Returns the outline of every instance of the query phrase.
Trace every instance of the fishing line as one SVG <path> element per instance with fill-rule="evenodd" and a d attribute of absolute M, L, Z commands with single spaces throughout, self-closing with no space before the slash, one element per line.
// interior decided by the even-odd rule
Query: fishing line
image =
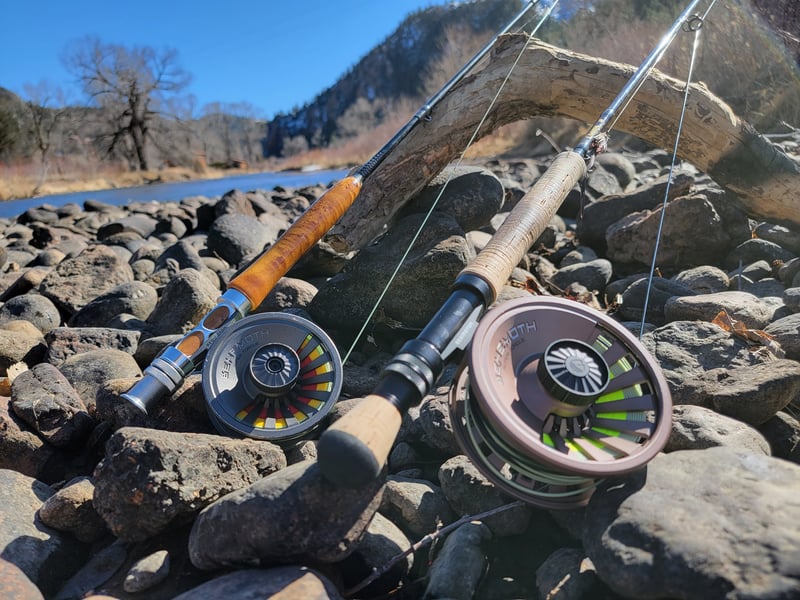
<path fill-rule="evenodd" d="M 480 131 L 528 46 L 538 31 L 552 13 L 559 0 L 553 0 L 551 4 L 547 7 L 536 25 L 528 35 L 527 41 L 522 47 L 501 84 L 463 150 L 453 166 L 449 167 L 450 172 L 410 242 L 359 331 L 342 360 L 345 365 L 358 344 L 399 272 L 409 255 L 413 247 L 430 218 L 458 168 L 462 163 L 466 153 L 475 141 Z"/>
<path fill-rule="evenodd" d="M 691 83 L 697 54 L 698 54 L 702 27 L 709 12 L 717 1 L 713 0 L 702 16 L 695 15 L 684 23 L 684 31 L 694 32 L 694 35 L 682 105 L 674 143 L 670 167 L 662 205 L 661 213 L 650 268 L 639 332 L 639 339 L 643 336 L 656 265 L 657 257 L 663 232 L 666 210 L 677 161 L 677 155 L 689 97 Z"/>

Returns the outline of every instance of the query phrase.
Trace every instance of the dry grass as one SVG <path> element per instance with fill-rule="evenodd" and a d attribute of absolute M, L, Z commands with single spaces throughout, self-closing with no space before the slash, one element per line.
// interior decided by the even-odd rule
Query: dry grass
<path fill-rule="evenodd" d="M 28 197 L 129 187 L 161 183 L 221 178 L 229 175 L 270 171 L 297 170 L 310 167 L 326 169 L 340 169 L 365 164 L 406 122 L 405 114 L 399 116 L 363 134 L 331 147 L 312 150 L 285 158 L 270 160 L 248 169 L 228 170 L 210 168 L 194 169 L 186 167 L 175 167 L 145 171 L 128 171 L 118 165 L 62 165 L 58 173 L 52 175 L 37 189 L 39 177 L 37 164 L 33 162 L 4 165 L 0 164 L 0 201 Z M 475 143 L 465 156 L 471 159 L 504 155 L 521 146 L 531 135 L 531 125 L 525 122 L 509 124 Z"/>
<path fill-rule="evenodd" d="M 37 186 L 39 179 L 37 163 L 21 163 L 13 165 L 0 165 L 0 201 L 7 200 L 79 192 L 139 186 L 151 184 L 220 178 L 234 174 L 254 173 L 272 169 L 260 168 L 252 168 L 232 171 L 207 167 L 200 169 L 193 169 L 186 167 L 174 167 L 144 171 L 129 171 L 117 165 L 102 165 L 86 168 L 61 169 L 59 173 L 52 175 L 41 185 Z"/>

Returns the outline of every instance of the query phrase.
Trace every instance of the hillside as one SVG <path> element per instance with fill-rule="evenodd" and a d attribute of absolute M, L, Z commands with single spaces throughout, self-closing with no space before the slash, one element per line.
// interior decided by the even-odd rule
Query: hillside
<path fill-rule="evenodd" d="M 463 55 L 463 60 L 451 61 L 460 63 L 466 60 L 479 45 L 507 23 L 519 10 L 519 0 L 491 0 L 432 7 L 410 14 L 391 35 L 364 57 L 338 80 L 336 84 L 325 90 L 310 102 L 286 114 L 279 115 L 268 123 L 264 148 L 266 156 L 284 156 L 315 147 L 328 146 L 357 135 L 379 124 L 393 111 L 405 109 L 404 102 L 415 106 L 437 89 L 441 78 L 437 72 L 437 66 L 447 61 L 456 49 L 452 42 L 458 40 L 457 54 Z"/>

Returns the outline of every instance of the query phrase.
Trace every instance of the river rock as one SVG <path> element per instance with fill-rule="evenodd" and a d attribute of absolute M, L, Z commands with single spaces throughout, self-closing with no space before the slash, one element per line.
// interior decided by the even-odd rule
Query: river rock
<path fill-rule="evenodd" d="M 578 283 L 593 291 L 603 292 L 613 273 L 612 263 L 605 259 L 596 259 L 588 262 L 578 263 L 562 266 L 548 281 L 563 291 L 572 283 Z"/>
<path fill-rule="evenodd" d="M 0 514 L 0 553 L 4 559 L 20 568 L 30 580 L 46 595 L 54 593 L 58 588 L 80 564 L 84 554 L 79 543 L 74 539 L 44 525 L 37 516 L 37 512 L 44 501 L 52 495 L 54 490 L 43 483 L 14 471 L 0 469 L 0 500 L 4 509 Z"/>
<path fill-rule="evenodd" d="M 435 531 L 442 525 L 448 524 L 454 520 L 454 515 L 440 488 L 426 480 L 414 479 L 394 475 L 388 477 L 381 504 L 380 511 L 414 538 L 421 538 Z"/>
<path fill-rule="evenodd" d="M 752 352 L 748 344 L 740 338 L 711 323 L 688 321 L 675 321 L 643 335 L 641 341 L 652 356 L 656 359 L 667 382 L 675 404 L 695 404 L 692 400 L 695 393 L 692 386 L 693 381 L 702 376 L 704 372 L 719 368 L 729 369 L 754 365 L 769 362 L 770 358 L 762 354 Z"/>
<path fill-rule="evenodd" d="M 664 451 L 669 452 L 681 450 L 696 450 L 718 446 L 728 446 L 766 455 L 771 455 L 770 444 L 756 429 L 740 421 L 700 406 L 681 405 L 673 407 L 672 420 L 672 430 Z"/>
<path fill-rule="evenodd" d="M 104 594 L 98 595 L 93 594 L 96 590 L 101 589 L 111 577 L 122 568 L 128 558 L 128 552 L 123 542 L 117 540 L 98 549 L 77 573 L 65 582 L 53 600 L 71 600 L 77 598 L 92 598 L 96 600 L 109 600 L 113 597 Z"/>
<path fill-rule="evenodd" d="M 225 437 L 201 434 L 184 434 L 138 428 L 123 428 L 116 432 L 106 444 L 105 456 L 95 470 L 94 506 L 111 531 L 119 538 L 128 541 L 143 540 L 169 527 L 184 523 L 215 500 L 234 490 L 247 486 L 258 479 L 283 468 L 286 463 L 284 453 L 272 443 L 249 440 L 236 440 Z M 139 465 L 138 469 L 130 469 L 131 464 Z"/>
<path fill-rule="evenodd" d="M 133 593 L 140 592 L 151 588 L 159 584 L 169 575 L 170 567 L 169 553 L 165 550 L 159 550 L 141 559 L 134 564 L 126 575 L 123 588 L 126 592 Z"/>
<path fill-rule="evenodd" d="M 703 265 L 682 271 L 675 276 L 673 280 L 687 287 L 698 294 L 711 294 L 729 290 L 730 278 L 727 273 L 718 267 L 711 265 Z"/>
<path fill-rule="evenodd" d="M 55 366 L 47 363 L 41 363 L 19 374 L 12 383 L 11 406 L 18 417 L 51 444 L 57 447 L 74 447 L 85 440 L 95 425 L 79 395 L 66 378 Z"/>
<path fill-rule="evenodd" d="M 490 529 L 480 522 L 470 522 L 460 526 L 446 538 L 439 553 L 431 566 L 428 577 L 429 579 L 424 598 L 437 599 L 470 600 L 475 597 L 475 592 L 486 569 L 486 557 L 485 548 L 492 535 Z"/>
<path fill-rule="evenodd" d="M 25 320 L 33 324 L 44 335 L 61 324 L 61 316 L 58 310 L 51 300 L 39 294 L 26 294 L 8 299 L 0 308 L 0 325 L 15 320 Z"/>
<path fill-rule="evenodd" d="M 31 267 L 21 270 L 15 269 L 3 275 L 0 279 L 0 285 L 2 285 L 2 291 L 0 291 L 0 301 L 6 301 L 12 298 L 28 293 L 30 290 L 37 289 L 46 276 L 52 271 L 52 267 Z"/>
<path fill-rule="evenodd" d="M 158 294 L 153 286 L 140 281 L 131 281 L 116 286 L 107 292 L 93 299 L 70 318 L 69 325 L 73 327 L 105 327 L 115 317 L 122 313 L 130 314 L 142 320 L 146 319 L 156 306 L 158 299 Z"/>
<path fill-rule="evenodd" d="M 773 417 L 758 427 L 759 430 L 769 443 L 772 451 L 772 455 L 795 463 L 800 465 L 800 421 L 787 412 L 780 411 Z"/>
<path fill-rule="evenodd" d="M 662 325 L 667 322 L 666 311 L 666 305 L 669 300 L 675 297 L 692 296 L 696 294 L 693 290 L 677 282 L 662 278 L 653 278 L 648 295 L 648 278 L 639 278 L 633 277 L 634 281 L 625 287 L 621 294 L 621 302 L 618 307 L 618 317 L 623 320 L 641 321 L 647 303 L 647 322 L 656 325 Z M 616 294 L 609 285 L 605 294 L 612 299 Z"/>
<path fill-rule="evenodd" d="M 577 246 L 572 249 L 563 256 L 559 263 L 559 268 L 563 268 L 569 266 L 582 263 L 587 263 L 595 260 L 599 258 L 594 250 L 587 246 Z"/>
<path fill-rule="evenodd" d="M 432 449 L 441 457 L 451 457 L 461 453 L 460 447 L 456 439 L 451 420 L 449 408 L 450 377 L 440 381 L 434 392 L 425 398 L 420 406 L 419 415 L 416 421 L 421 433 L 419 442 Z"/>
<path fill-rule="evenodd" d="M 667 188 L 667 177 L 664 176 L 629 193 L 606 196 L 602 198 L 597 202 L 585 206 L 582 214 L 577 223 L 577 236 L 581 243 L 596 249 L 601 254 L 605 254 L 606 248 L 606 231 L 609 226 L 631 213 L 654 208 L 663 201 Z M 670 189 L 670 200 L 686 193 L 690 188 L 693 182 L 693 177 L 684 173 L 676 173 Z"/>
<path fill-rule="evenodd" d="M 771 320 L 775 310 L 752 294 L 741 291 L 724 291 L 715 293 L 692 296 L 674 297 L 667 300 L 664 307 L 665 317 L 670 321 L 686 321 L 695 320 L 712 321 L 720 312 L 724 311 L 735 320 L 740 321 L 747 327 L 753 329 L 763 329 Z"/>
<path fill-rule="evenodd" d="M 316 462 L 307 461 L 290 466 L 226 496 L 204 509 L 194 523 L 189 542 L 191 562 L 200 569 L 211 570 L 227 566 L 311 561 L 325 563 L 334 563 L 342 560 L 352 553 L 380 505 L 383 483 L 381 477 L 361 488 L 346 488 L 334 486 L 322 476 Z"/>
<path fill-rule="evenodd" d="M 383 567 L 411 548 L 412 544 L 399 527 L 379 512 L 377 512 L 354 551 L 338 565 L 341 569 L 344 587 L 348 589 L 360 583 L 375 571 Z M 359 595 L 365 597 L 373 597 L 391 593 L 399 587 L 413 566 L 414 554 L 410 553 L 401 560 L 397 560 L 387 572 L 365 587 Z"/>
<path fill-rule="evenodd" d="M 36 365 L 44 358 L 47 348 L 44 340 L 41 336 L 32 334 L 0 328 L 0 376 L 5 376 L 9 367 L 18 363 L 23 363 L 29 367 Z"/>
<path fill-rule="evenodd" d="M 39 511 L 39 517 L 44 524 L 59 531 L 71 533 L 78 540 L 85 543 L 92 543 L 98 541 L 108 533 L 105 523 L 95 510 L 93 505 L 94 485 L 90 477 L 82 476 L 69 481 L 65 485 L 44 501 Z"/>
<path fill-rule="evenodd" d="M 490 171 L 480 167 L 461 165 L 446 168 L 430 181 L 404 208 L 402 216 L 417 213 L 427 213 L 431 205 L 438 199 L 436 210 L 452 216 L 464 231 L 477 230 L 489 223 L 492 217 L 500 211 L 504 201 L 504 188 L 499 179 Z"/>
<path fill-rule="evenodd" d="M 71 356 L 58 366 L 59 370 L 77 391 L 90 414 L 94 413 L 97 392 L 102 388 L 109 379 L 131 378 L 141 376 L 142 372 L 132 355 L 123 351 L 112 349 L 99 349 L 85 352 Z"/>
<path fill-rule="evenodd" d="M 97 232 L 97 240 L 105 240 L 113 236 L 117 236 L 122 233 L 132 233 L 141 238 L 146 238 L 152 235 L 155 231 L 158 224 L 157 220 L 149 216 L 141 214 L 135 214 L 123 217 L 110 222 L 100 227 Z"/>
<path fill-rule="evenodd" d="M 95 298 L 112 289 L 119 284 L 134 281 L 133 273 L 128 263 L 124 261 L 110 248 L 103 244 L 89 247 L 75 258 L 65 260 L 55 267 L 53 271 L 44 278 L 39 288 L 41 294 L 53 301 L 56 306 L 67 314 L 72 315 Z"/>
<path fill-rule="evenodd" d="M 54 446 L 45 443 L 40 437 L 30 430 L 24 422 L 14 414 L 10 407 L 10 398 L 0 396 L 0 469 L 10 469 L 32 478 L 40 480 L 46 483 L 53 483 L 63 479 L 65 471 L 65 461 L 60 451 Z"/>
<path fill-rule="evenodd" d="M 38 587 L 36 587 L 21 569 L 14 564 L 0 557 L 0 598 L 7 600 L 45 600 Z"/>
<path fill-rule="evenodd" d="M 775 261 L 787 262 L 796 257 L 795 254 L 768 240 L 752 238 L 745 241 L 734 248 L 724 259 L 724 264 L 731 269 L 735 268 L 742 264 L 747 265 L 762 260 L 764 260 L 771 264 Z"/>
<path fill-rule="evenodd" d="M 343 600 L 336 587 L 330 580 L 320 573 L 309 568 L 297 566 L 285 566 L 268 569 L 249 569 L 238 571 L 221 576 L 177 596 L 172 600 L 193 600 L 197 598 L 278 598 L 312 600 Z"/>
<path fill-rule="evenodd" d="M 789 598 L 800 594 L 800 529 L 791 525 L 800 519 L 800 503 L 796 491 L 800 485 L 800 466 L 773 458 L 725 446 L 658 455 L 645 469 L 606 483 L 593 495 L 588 506 L 583 543 L 600 577 L 611 588 L 627 598 L 666 597 L 704 600 L 708 598 Z"/>
<path fill-rule="evenodd" d="M 50 331 L 45 338 L 48 345 L 46 361 L 54 365 L 59 366 L 72 356 L 93 350 L 112 349 L 134 355 L 137 349 L 140 332 L 106 327 L 58 327 Z"/>
<path fill-rule="evenodd" d="M 800 357 L 800 312 L 775 320 L 764 328 L 764 332 L 776 339 L 780 346 L 784 351 L 787 358 L 798 360 Z"/>
<path fill-rule="evenodd" d="M 540 597 L 555 600 L 580 600 L 581 598 L 600 597 L 602 593 L 597 589 L 599 581 L 593 564 L 585 555 L 582 549 L 576 548 L 561 548 L 549 556 L 545 561 L 536 571 L 536 584 Z"/>
<path fill-rule="evenodd" d="M 788 287 L 796 287 L 793 282 L 800 270 L 800 258 L 795 258 L 783 263 L 778 267 L 777 272 L 778 278 Z"/>
<path fill-rule="evenodd" d="M 711 369 L 699 374 L 684 385 L 680 403 L 701 405 L 712 409 L 719 413 L 756 426 L 760 425 L 768 420 L 794 400 L 800 392 L 800 363 L 792 360 L 784 359 L 769 361 L 754 365 Z"/>
<path fill-rule="evenodd" d="M 784 290 L 782 297 L 784 306 L 789 309 L 792 313 L 796 313 L 800 312 L 800 287 L 792 287 Z"/>
<path fill-rule="evenodd" d="M 784 226 L 780 225 L 762 222 L 755 227 L 754 233 L 757 237 L 777 244 L 783 248 L 800 255 L 800 234 Z"/>
<path fill-rule="evenodd" d="M 466 456 L 460 455 L 445 461 L 439 469 L 439 479 L 443 493 L 458 516 L 473 515 L 508 504 L 513 501 L 495 487 L 472 463 Z M 483 520 L 495 536 L 501 537 L 513 535 L 526 529 L 531 516 L 529 506 L 518 506 L 487 518 Z"/>
<path fill-rule="evenodd" d="M 636 168 L 630 158 L 621 152 L 607 151 L 598 155 L 596 159 L 596 164 L 602 166 L 604 170 L 612 174 L 616 179 L 620 187 L 624 190 L 633 182 L 636 177 Z"/>
<path fill-rule="evenodd" d="M 219 296 L 219 289 L 212 284 L 202 273 L 194 269 L 184 269 L 175 275 L 164 288 L 158 303 L 147 320 L 151 336 L 158 336 L 188 332 L 214 307 Z"/>
<path fill-rule="evenodd" d="M 723 227 L 722 220 L 711 203 L 702 196 L 686 196 L 672 201 L 663 208 L 632 214 L 621 219 L 607 229 L 606 234 L 607 253 L 609 258 L 614 261 L 647 265 L 652 264 L 655 247 L 659 242 L 659 252 L 656 261 L 660 266 L 687 267 L 696 266 L 700 257 L 705 261 L 713 261 L 722 256 L 729 247 L 730 239 Z M 662 210 L 666 210 L 662 222 Z"/>
<path fill-rule="evenodd" d="M 281 228 L 262 223 L 257 218 L 237 213 L 223 214 L 215 220 L 209 231 L 208 238 L 208 248 L 210 252 L 218 255 L 232 265 L 239 265 L 246 256 L 254 255 L 263 250 L 266 246 L 275 242 Z"/>
<path fill-rule="evenodd" d="M 300 279 L 289 277 L 282 277 L 275 285 L 259 306 L 253 311 L 254 313 L 283 311 L 288 308 L 306 308 L 317 293 L 317 288 L 312 284 Z"/>
<path fill-rule="evenodd" d="M 472 248 L 467 242 L 463 231 L 451 216 L 435 212 L 425 226 L 394 281 L 390 293 L 385 296 L 376 321 L 391 329 L 423 327 L 445 300 L 456 277 L 473 256 Z M 315 321 L 323 327 L 335 330 L 345 327 L 353 329 L 364 322 L 408 246 L 422 219 L 422 215 L 412 215 L 400 221 L 378 242 L 361 250 L 357 256 L 349 262 L 344 272 L 331 278 L 323 285 L 307 308 Z"/>

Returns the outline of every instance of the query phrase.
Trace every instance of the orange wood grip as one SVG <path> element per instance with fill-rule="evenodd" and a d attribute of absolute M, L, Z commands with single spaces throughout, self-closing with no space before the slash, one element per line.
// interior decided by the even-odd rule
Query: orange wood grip
<path fill-rule="evenodd" d="M 314 246 L 348 209 L 359 195 L 362 185 L 361 178 L 347 177 L 338 182 L 315 201 L 283 235 L 271 246 L 254 260 L 250 265 L 230 282 L 228 287 L 236 289 L 248 297 L 253 308 L 259 305 L 276 284 L 307 251 Z"/>
<path fill-rule="evenodd" d="M 366 397 L 324 432 L 318 442 L 318 462 L 322 473 L 332 483 L 348 487 L 357 487 L 375 479 L 379 474 L 386 462 L 402 422 L 402 416 L 397 408 L 382 396 L 373 394 Z"/>
<path fill-rule="evenodd" d="M 542 233 L 570 190 L 579 182 L 586 172 L 585 160 L 577 153 L 572 151 L 559 154 L 551 165 L 531 189 L 514 208 L 485 247 L 471 263 L 462 270 L 462 274 L 469 274 L 477 276 L 488 283 L 494 290 L 495 298 L 506 282 L 511 272 Z"/>

